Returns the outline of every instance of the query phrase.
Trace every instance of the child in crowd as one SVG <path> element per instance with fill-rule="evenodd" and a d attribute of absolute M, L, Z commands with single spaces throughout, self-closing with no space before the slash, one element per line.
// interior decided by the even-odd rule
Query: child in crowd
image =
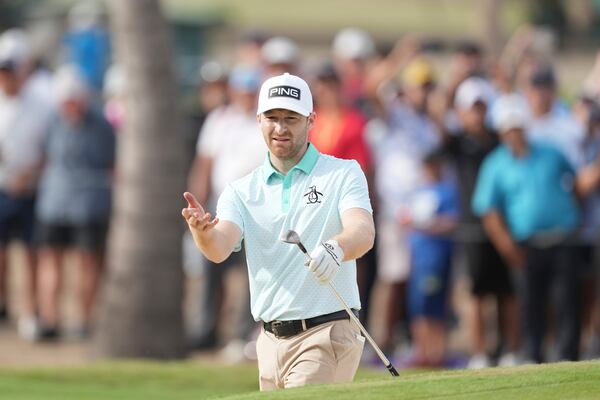
<path fill-rule="evenodd" d="M 435 151 L 424 158 L 423 165 L 425 183 L 413 196 L 407 209 L 400 212 L 400 223 L 410 228 L 409 241 L 411 256 L 411 271 L 408 283 L 408 306 L 415 349 L 414 366 L 421 367 L 439 367 L 443 365 L 446 349 L 446 319 L 449 300 L 450 273 L 453 253 L 453 244 L 450 236 L 456 225 L 458 213 L 458 198 L 455 186 L 444 174 L 444 163 L 441 153 Z"/>

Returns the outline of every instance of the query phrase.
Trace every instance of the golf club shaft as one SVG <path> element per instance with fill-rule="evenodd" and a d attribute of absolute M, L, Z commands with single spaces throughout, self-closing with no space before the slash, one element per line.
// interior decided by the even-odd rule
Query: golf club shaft
<path fill-rule="evenodd" d="M 330 281 L 328 285 L 330 289 L 335 296 L 342 305 L 352 321 L 357 325 L 362 333 L 374 349 L 379 357 L 386 367 L 392 376 L 399 376 L 397 371 L 366 330 L 360 321 L 353 312 L 342 297 L 334 287 Z M 298 242 L 297 244 L 304 254 L 311 260 L 311 258 L 302 243 Z"/>

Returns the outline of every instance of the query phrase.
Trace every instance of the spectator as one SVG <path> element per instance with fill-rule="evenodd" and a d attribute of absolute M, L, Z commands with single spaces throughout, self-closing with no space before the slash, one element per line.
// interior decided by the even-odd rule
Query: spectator
<path fill-rule="evenodd" d="M 332 53 L 334 60 L 334 64 L 340 77 L 342 88 L 343 97 L 348 101 L 348 104 L 359 109 L 366 115 L 370 117 L 373 113 L 367 99 L 368 93 L 365 92 L 365 82 L 373 60 L 377 57 L 376 48 L 372 38 L 367 32 L 358 28 L 345 28 L 338 32 L 335 37 L 332 44 Z"/>
<path fill-rule="evenodd" d="M 392 346 L 394 328 L 399 306 L 405 297 L 405 286 L 409 271 L 410 256 L 406 229 L 395 222 L 395 217 L 399 208 L 406 204 L 416 189 L 423 184 L 422 166 L 421 162 L 424 156 L 439 147 L 441 135 L 436 125 L 427 113 L 428 98 L 435 83 L 433 69 L 426 60 L 417 58 L 412 60 L 403 71 L 402 78 L 404 97 L 385 103 L 387 132 L 375 145 L 375 186 L 379 202 L 377 251 L 378 255 L 378 275 L 382 282 L 392 287 L 387 301 L 389 313 L 386 323 L 386 332 L 383 348 Z"/>
<path fill-rule="evenodd" d="M 201 202 L 208 205 L 208 209 L 215 208 L 217 199 L 229 183 L 244 176 L 262 163 L 267 152 L 266 146 L 256 121 L 256 108 L 257 94 L 261 81 L 260 73 L 256 70 L 241 66 L 232 69 L 229 79 L 229 88 L 230 104 L 219 108 L 210 113 L 201 131 L 197 147 L 197 155 L 190 173 L 189 186 Z M 193 333 L 192 344 L 195 348 L 204 349 L 215 347 L 218 343 L 217 333 L 221 310 L 225 272 L 229 269 L 238 268 L 245 271 L 245 259 L 242 252 L 234 252 L 224 264 L 218 266 L 209 262 L 205 269 L 203 285 L 200 291 L 202 297 L 201 302 L 204 308 L 201 313 L 202 319 L 199 331 Z M 250 340 L 256 325 L 250 314 L 248 294 L 245 294 L 241 312 L 239 316 L 235 336 L 225 349 L 223 354 L 228 361 L 241 361 L 244 357 L 244 346 Z"/>
<path fill-rule="evenodd" d="M 265 32 L 258 30 L 251 30 L 242 35 L 236 52 L 237 54 L 236 59 L 239 64 L 245 65 L 251 68 L 261 68 L 263 62 L 262 49 L 264 44 L 269 38 Z"/>
<path fill-rule="evenodd" d="M 309 133 L 310 140 L 320 152 L 344 159 L 353 159 L 357 161 L 368 177 L 371 167 L 370 153 L 364 138 L 365 118 L 358 110 L 347 105 L 341 91 L 341 83 L 338 75 L 332 65 L 326 64 L 318 71 L 315 84 L 316 112 L 318 116 L 312 129 Z"/>
<path fill-rule="evenodd" d="M 314 88 L 314 92 L 316 103 L 316 118 L 313 127 L 309 133 L 309 140 L 321 153 L 332 155 L 338 158 L 357 160 L 370 184 L 373 180 L 373 172 L 370 151 L 365 140 L 365 130 L 366 120 L 360 111 L 348 105 L 343 97 L 340 79 L 332 64 L 326 64 L 318 71 Z M 371 250 L 357 261 L 357 273 L 362 306 L 360 316 L 363 321 L 368 322 L 369 300 L 376 273 L 374 251 Z"/>
<path fill-rule="evenodd" d="M 111 49 L 109 32 L 102 22 L 102 8 L 96 0 L 87 0 L 76 3 L 69 12 L 68 18 L 69 28 L 63 39 L 63 44 L 66 52 L 65 62 L 75 64 L 80 70 L 94 94 L 102 92 L 105 73 L 109 66 L 111 58 Z"/>
<path fill-rule="evenodd" d="M 452 102 L 457 89 L 462 82 L 471 77 L 484 77 L 486 71 L 483 62 L 483 52 L 480 46 L 475 41 L 461 41 L 457 46 L 450 62 L 450 68 L 447 89 Z"/>
<path fill-rule="evenodd" d="M 266 78 L 287 73 L 293 74 L 298 73 L 300 56 L 300 51 L 298 45 L 293 41 L 286 37 L 273 37 L 263 44 L 261 52 L 264 65 L 264 75 Z"/>
<path fill-rule="evenodd" d="M 501 342 L 505 341 L 507 353 L 501 357 L 498 364 L 504 366 L 514 364 L 518 343 L 517 311 L 512 282 L 507 267 L 485 233 L 480 219 L 471 210 L 470 204 L 480 166 L 484 159 L 498 144 L 497 134 L 486 127 L 486 112 L 493 95 L 493 89 L 487 81 L 478 77 L 471 77 L 462 82 L 456 91 L 455 102 L 455 110 L 462 129 L 447 136 L 445 142 L 445 152 L 453 162 L 457 175 L 460 194 L 460 218 L 455 237 L 463 252 L 471 285 L 471 306 L 469 310 L 470 343 L 472 356 L 467 367 L 474 369 L 488 367 L 491 363 L 486 351 L 486 329 L 483 309 L 486 296 L 493 295 L 497 301 L 497 307 L 500 324 L 500 336 L 502 340 L 498 343 L 498 350 L 502 350 Z"/>
<path fill-rule="evenodd" d="M 8 316 L 8 245 L 12 238 L 22 241 L 25 246 L 25 280 L 23 304 L 18 325 L 19 334 L 26 339 L 33 340 L 37 334 L 37 300 L 36 291 L 37 281 L 35 252 L 33 246 L 34 212 L 38 180 L 42 164 L 45 135 L 49 124 L 51 111 L 47 103 L 34 92 L 26 90 L 27 81 L 26 72 L 27 56 L 24 41 L 15 40 L 15 31 L 9 31 L 0 36 L 0 320 L 5 320 Z"/>
<path fill-rule="evenodd" d="M 13 58 L 20 60 L 19 63 L 19 74 L 24 82 L 21 92 L 30 94 L 40 101 L 44 101 L 50 106 L 52 102 L 52 74 L 42 63 L 36 56 L 35 49 L 28 34 L 21 29 L 17 28 L 13 28 L 5 31 L 2 35 L 2 46 L 4 54 L 11 54 Z"/>
<path fill-rule="evenodd" d="M 111 183 L 115 152 L 115 137 L 111 126 L 100 113 L 90 106 L 90 90 L 83 77 L 73 65 L 65 65 L 56 72 L 55 91 L 59 111 L 50 127 L 46 147 L 46 165 L 41 179 L 37 210 L 37 215 L 40 225 L 39 232 L 39 275 L 40 283 L 41 339 L 55 339 L 59 334 L 60 323 L 59 312 L 59 296 L 61 287 L 62 265 L 65 251 L 73 250 L 80 266 L 79 297 L 81 312 L 81 325 L 77 332 L 84 337 L 88 335 L 92 325 L 96 295 L 103 265 L 105 242 L 111 208 Z"/>
<path fill-rule="evenodd" d="M 458 213 L 458 197 L 453 183 L 444 174 L 442 154 L 437 152 L 427 155 L 423 160 L 425 184 L 416 191 L 411 200 L 407 213 L 400 213 L 400 222 L 409 228 L 410 258 L 411 271 L 408 281 L 408 305 L 411 329 L 415 350 L 414 366 L 425 367 L 442 367 L 446 353 L 447 331 L 446 321 L 449 302 L 450 272 L 454 247 L 451 238 L 451 234 L 456 224 Z"/>
<path fill-rule="evenodd" d="M 579 294 L 580 285 L 576 251 L 572 244 L 572 239 L 579 222 L 579 210 L 574 191 L 575 175 L 572 167 L 564 155 L 554 148 L 544 144 L 528 142 L 525 135 L 527 116 L 522 107 L 511 98 L 505 98 L 498 106 L 496 121 L 502 144 L 485 158 L 477 182 L 472 204 L 474 213 L 483 218 L 483 224 L 494 245 L 519 278 L 518 293 L 523 306 L 524 359 L 529 362 L 542 362 L 546 359 L 543 349 L 547 328 L 547 311 L 552 287 L 556 289 L 557 342 L 558 358 L 562 360 L 577 360 L 579 356 L 580 314 Z"/>
<path fill-rule="evenodd" d="M 546 64 L 536 66 L 530 76 L 528 84 L 525 90 L 525 96 L 531 112 L 532 118 L 527 131 L 528 137 L 534 141 L 552 145 L 562 152 L 576 169 L 581 165 L 581 145 L 584 135 L 583 129 L 564 105 L 556 97 L 557 84 L 555 75 L 551 66 Z"/>

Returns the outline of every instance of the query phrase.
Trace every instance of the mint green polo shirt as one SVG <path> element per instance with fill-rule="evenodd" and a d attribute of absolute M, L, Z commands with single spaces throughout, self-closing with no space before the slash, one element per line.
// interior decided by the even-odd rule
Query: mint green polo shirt
<path fill-rule="evenodd" d="M 353 160 L 344 160 L 319 153 L 311 143 L 307 151 L 299 163 L 284 176 L 273 168 L 267 155 L 264 164 L 248 175 L 228 185 L 220 197 L 217 206 L 217 215 L 221 221 L 232 221 L 240 228 L 245 246 L 249 275 L 249 283 L 251 298 L 251 309 L 254 319 L 263 321 L 305 319 L 343 309 L 328 287 L 319 283 L 305 265 L 306 258 L 297 246 L 279 241 L 282 234 L 291 228 L 298 233 L 308 251 L 342 231 L 341 214 L 350 208 L 362 208 L 372 213 L 366 179 L 357 162 Z M 351 308 L 360 309 L 359 293 L 356 278 L 356 262 L 352 260 L 343 263 L 332 283 Z M 241 247 L 241 241 L 236 248 L 237 252 Z"/>

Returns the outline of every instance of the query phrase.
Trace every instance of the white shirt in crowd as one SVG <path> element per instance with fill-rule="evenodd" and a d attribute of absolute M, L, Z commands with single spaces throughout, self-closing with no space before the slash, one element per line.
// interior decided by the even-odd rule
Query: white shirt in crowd
<path fill-rule="evenodd" d="M 579 168 L 583 162 L 581 149 L 581 145 L 584 138 L 584 131 L 579 123 L 568 110 L 563 109 L 559 106 L 555 106 L 551 112 L 541 117 L 532 120 L 527 132 L 529 138 L 536 142 L 548 144 L 557 148 L 570 162 L 575 169 Z"/>
<path fill-rule="evenodd" d="M 0 189 L 5 189 L 9 181 L 22 174 L 39 164 L 43 156 L 45 138 L 51 115 L 51 110 L 47 102 L 42 101 L 29 91 L 22 91 L 18 96 L 10 97 L 0 94 Z M 32 181 L 31 187 L 32 191 L 36 183 Z"/>
<path fill-rule="evenodd" d="M 398 207 L 407 201 L 413 193 L 423 182 L 422 169 L 422 160 L 425 155 L 434 150 L 440 145 L 440 134 L 435 124 L 428 116 L 418 113 L 411 108 L 399 102 L 391 105 L 388 121 L 388 132 L 375 145 L 375 159 L 377 163 L 375 182 L 377 192 L 380 202 L 382 216 L 386 218 L 394 216 Z"/>
<path fill-rule="evenodd" d="M 223 191 L 227 184 L 247 174 L 262 164 L 267 150 L 256 116 L 253 112 L 247 113 L 232 104 L 217 109 L 210 113 L 203 125 L 197 145 L 197 154 L 213 159 L 211 182 L 211 190 L 212 198 L 216 199 Z"/>

